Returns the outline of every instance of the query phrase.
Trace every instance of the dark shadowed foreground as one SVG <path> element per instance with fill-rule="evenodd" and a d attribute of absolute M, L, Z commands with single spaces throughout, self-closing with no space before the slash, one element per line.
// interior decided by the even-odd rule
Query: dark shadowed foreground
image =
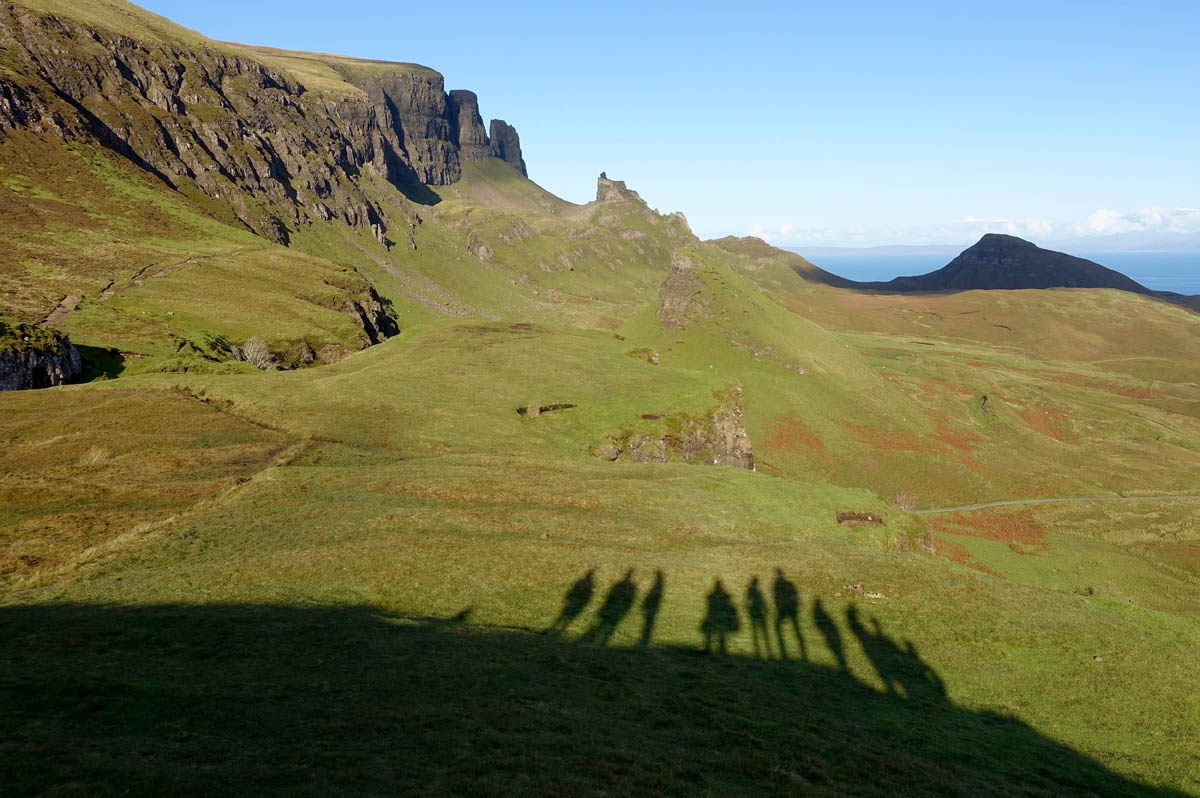
<path fill-rule="evenodd" d="M 187 606 L 130 607 L 53 605 L 0 608 L 0 783 L 3 794 L 287 794 L 749 794 L 801 792 L 832 795 L 1039 794 L 1178 795 L 1134 784 L 1010 718 L 958 708 L 946 698 L 942 681 L 911 645 L 902 645 L 852 609 L 845 619 L 817 618 L 830 635 L 841 625 L 846 645 L 862 645 L 889 691 L 866 686 L 845 671 L 796 659 L 755 659 L 674 647 L 608 647 L 552 634 L 471 627 L 468 610 L 451 620 L 392 617 L 369 607 Z M 591 636 L 603 640 L 618 610 L 611 609 Z M 709 604 L 723 614 L 730 597 L 718 595 Z M 719 635 L 719 617 L 707 628 Z"/>

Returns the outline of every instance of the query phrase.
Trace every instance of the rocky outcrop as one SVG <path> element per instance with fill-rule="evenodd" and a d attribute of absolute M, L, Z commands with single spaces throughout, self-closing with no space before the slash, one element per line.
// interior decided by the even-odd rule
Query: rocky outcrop
<path fill-rule="evenodd" d="M 479 112 L 478 99 L 475 93 L 467 90 L 454 90 L 449 93 L 448 109 L 453 125 L 453 135 L 458 147 L 461 161 L 473 162 L 486 161 L 493 156 L 491 143 Z"/>
<path fill-rule="evenodd" d="M 490 148 L 491 156 L 507 162 L 524 176 L 528 176 L 526 164 L 523 158 L 518 134 L 516 129 L 503 120 L 493 119 L 490 124 Z"/>
<path fill-rule="evenodd" d="M 366 338 L 362 343 L 366 345 L 377 344 L 399 333 L 400 329 L 395 319 L 388 313 L 387 302 L 373 288 L 369 288 L 363 295 L 346 303 L 345 310 L 361 327 Z"/>
<path fill-rule="evenodd" d="M 392 132 L 399 140 L 409 166 L 421 183 L 432 185 L 447 185 L 457 181 L 461 175 L 459 152 L 453 135 L 454 125 L 451 119 L 450 106 L 441 75 L 432 71 L 378 69 L 368 72 L 351 73 L 348 77 L 366 92 L 372 108 L 377 114 L 381 112 Z"/>
<path fill-rule="evenodd" d="M 35 389 L 63 385 L 82 374 L 82 360 L 79 352 L 66 336 L 60 333 L 28 325 L 20 325 L 10 328 L 0 323 L 0 391 Z"/>
<path fill-rule="evenodd" d="M 675 415 L 662 418 L 667 431 L 662 435 L 644 434 L 631 434 L 602 444 L 592 451 L 595 456 L 607 460 L 626 460 L 639 463 L 663 463 L 676 460 L 694 464 L 719 465 L 755 470 L 755 464 L 752 443 L 742 421 L 741 388 L 733 387 L 718 394 L 720 405 L 702 417 Z"/>
<path fill-rule="evenodd" d="M 608 178 L 606 173 L 602 172 L 597 180 L 597 186 L 596 201 L 601 203 L 621 201 L 627 199 L 641 200 L 640 196 L 636 191 L 629 189 L 624 181 L 613 180 Z"/>
<path fill-rule="evenodd" d="M 700 298 L 703 282 L 694 275 L 696 264 L 685 255 L 676 252 L 672 257 L 671 271 L 660 286 L 658 304 L 661 327 L 666 330 L 682 328 L 703 313 L 704 306 Z"/>
<path fill-rule="evenodd" d="M 329 64 L 364 93 L 310 91 L 290 75 L 261 63 L 245 51 L 211 43 L 187 44 L 170 36 L 143 40 L 0 1 L 0 139 L 10 130 L 22 129 L 70 140 L 92 140 L 123 156 L 177 190 L 209 197 L 208 210 L 275 242 L 287 244 L 293 231 L 317 220 L 336 220 L 366 231 L 386 243 L 389 228 L 411 229 L 416 210 L 376 204 L 360 186 L 358 173 L 369 168 L 419 203 L 438 200 L 424 185 L 445 185 L 461 179 L 460 161 L 499 155 L 520 164 L 520 146 L 514 129 L 501 123 L 499 143 L 484 135 L 473 93 L 444 91 L 442 75 L 420 66 L 330 59 Z"/>

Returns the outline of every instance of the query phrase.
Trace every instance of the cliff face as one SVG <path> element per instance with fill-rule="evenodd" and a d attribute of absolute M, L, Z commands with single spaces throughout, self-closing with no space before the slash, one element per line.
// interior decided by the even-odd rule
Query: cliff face
<path fill-rule="evenodd" d="M 453 132 L 458 148 L 461 160 L 469 162 L 485 161 L 493 155 L 491 143 L 479 112 L 477 95 L 473 92 L 464 90 L 454 90 L 449 93 L 448 107 L 454 124 Z M 493 120 L 493 129 L 497 121 Z"/>
<path fill-rule="evenodd" d="M 271 240 L 287 244 L 291 232 L 315 219 L 338 219 L 351 226 L 372 230 L 381 241 L 392 226 L 407 227 L 412 218 L 394 220 L 359 188 L 358 175 L 363 168 L 372 170 L 410 196 L 425 202 L 437 200 L 419 185 L 445 185 L 460 179 L 460 161 L 496 156 L 522 164 L 516 131 L 501 122 L 499 143 L 485 135 L 475 96 L 469 92 L 445 93 L 441 74 L 417 66 L 377 64 L 354 69 L 331 62 L 363 94 L 309 91 L 292 77 L 234 50 L 214 45 L 187 45 L 170 39 L 140 40 L 0 1 L 0 141 L 9 130 L 22 128 L 67 139 L 91 139 L 127 158 L 178 190 L 197 190 L 213 200 L 212 208 Z"/>
<path fill-rule="evenodd" d="M 515 168 L 524 176 L 528 176 L 525 162 L 523 158 L 517 130 L 503 120 L 495 119 L 490 122 L 490 133 L 491 143 L 490 150 L 491 156 L 505 161 Z"/>
<path fill-rule="evenodd" d="M 63 335 L 28 325 L 21 325 L 11 328 L 0 324 L 0 391 L 20 390 L 52 387 L 65 384 L 82 373 L 82 359 L 76 347 Z"/>

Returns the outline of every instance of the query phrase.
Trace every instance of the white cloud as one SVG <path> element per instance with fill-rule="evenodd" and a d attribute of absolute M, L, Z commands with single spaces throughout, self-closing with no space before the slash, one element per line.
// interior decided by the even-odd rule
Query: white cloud
<path fill-rule="evenodd" d="M 1083 219 L 1057 223 L 1035 218 L 1018 219 L 970 215 L 958 220 L 925 226 L 903 227 L 880 227 L 806 228 L 794 222 L 773 227 L 757 224 L 747 232 L 778 246 L 869 246 L 895 244 L 970 244 L 986 233 L 1003 233 L 1037 241 L 1087 236 L 1119 236 L 1134 233 L 1200 233 L 1200 209 L 1152 206 L 1129 212 L 1120 212 L 1109 209 L 1098 209 Z"/>

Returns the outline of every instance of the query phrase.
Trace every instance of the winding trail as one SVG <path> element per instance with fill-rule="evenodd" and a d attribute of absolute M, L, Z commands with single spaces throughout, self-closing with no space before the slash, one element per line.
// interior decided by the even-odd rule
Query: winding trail
<path fill-rule="evenodd" d="M 265 248 L 255 248 L 251 249 L 240 249 L 225 253 L 189 257 L 183 260 L 164 266 L 159 262 L 151 263 L 136 272 L 127 284 L 119 288 L 115 287 L 115 281 L 110 282 L 97 296 L 97 301 L 107 301 L 115 295 L 132 289 L 141 287 L 149 280 L 165 277 L 186 266 L 221 257 L 233 258 L 248 252 L 260 251 Z M 64 298 L 57 307 L 41 323 L 51 327 L 57 326 L 79 303 L 83 297 L 79 295 L 69 295 Z M 162 267 L 152 274 L 146 274 L 157 267 Z"/>
<path fill-rule="evenodd" d="M 189 257 L 183 260 L 164 266 L 154 273 L 148 274 L 150 270 L 160 266 L 161 262 L 152 263 L 144 267 L 134 274 L 129 283 L 119 288 L 114 288 L 115 283 L 111 283 L 97 297 L 97 301 L 107 301 L 117 294 L 136 288 L 140 288 L 149 280 L 165 277 L 186 266 L 218 258 L 234 258 L 243 254 L 248 251 L 260 251 L 264 248 L 240 249 L 229 252 Z"/>
<path fill-rule="evenodd" d="M 1048 498 L 1038 499 L 1009 500 L 953 507 L 920 510 L 912 511 L 917 515 L 923 515 L 958 512 L 965 512 L 1007 506 L 1052 504 L 1057 503 L 1123 502 L 1137 501 L 1200 500 L 1200 495 L 1164 495 L 1159 496 L 1099 497 Z"/>

